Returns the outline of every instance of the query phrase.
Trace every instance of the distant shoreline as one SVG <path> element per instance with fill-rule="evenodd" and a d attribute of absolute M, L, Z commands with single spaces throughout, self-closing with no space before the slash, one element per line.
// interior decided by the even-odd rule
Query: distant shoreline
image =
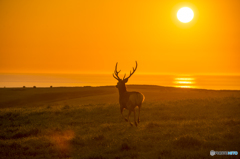
<path fill-rule="evenodd" d="M 126 88 L 131 87 L 154 87 L 170 89 L 178 89 L 187 90 L 185 89 L 194 90 L 204 90 L 221 91 L 240 91 L 240 88 L 239 90 L 237 89 L 213 89 L 197 88 L 183 88 L 171 86 L 152 85 L 147 85 L 145 84 L 141 85 L 135 84 L 137 85 L 133 84 L 129 84 L 131 85 L 125 85 L 128 87 Z M 35 89 L 39 88 L 37 89 L 59 88 L 99 88 L 110 87 L 114 87 L 115 89 L 115 85 L 104 85 L 100 86 L 57 86 L 41 87 L 35 86 L 37 87 L 31 86 L 33 87 L 1 87 L 0 89 Z"/>
<path fill-rule="evenodd" d="M 83 87 L 89 86 L 93 87 L 106 86 L 115 86 L 117 82 L 113 77 L 105 74 L 92 74 L 88 75 L 76 74 L 54 74 L 56 75 L 48 74 L 29 74 L 25 75 L 19 74 L 0 74 L 0 88 L 21 88 L 24 86 L 27 88 L 32 88 L 34 85 L 38 88 L 47 88 L 51 86 L 54 87 Z M 127 85 L 152 85 L 170 87 L 193 88 L 200 89 L 223 90 L 240 90 L 240 76 L 195 76 L 183 75 L 179 76 L 163 75 L 146 75 L 136 74 L 132 79 L 128 81 Z"/>

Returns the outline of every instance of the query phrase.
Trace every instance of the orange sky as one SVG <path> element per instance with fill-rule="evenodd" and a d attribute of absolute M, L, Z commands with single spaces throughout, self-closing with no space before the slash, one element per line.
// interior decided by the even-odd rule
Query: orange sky
<path fill-rule="evenodd" d="M 181 74 L 240 74 L 240 8 L 240 0 L 191 0 L 187 1 L 173 0 L 152 0 L 148 1 L 144 0 L 82 0 L 71 0 L 67 1 L 51 0 L 0 0 L 0 73 L 95 73 L 112 73 L 116 62 L 119 62 L 119 68 L 128 73 L 135 64 L 136 59 L 139 65 L 137 73 Z M 190 23 L 184 24 L 175 19 L 178 8 L 185 6 L 191 7 L 196 15 Z"/>

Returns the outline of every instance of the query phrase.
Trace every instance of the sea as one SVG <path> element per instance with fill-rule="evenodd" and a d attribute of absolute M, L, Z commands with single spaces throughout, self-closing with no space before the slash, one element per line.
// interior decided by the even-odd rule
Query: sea
<path fill-rule="evenodd" d="M 99 86 L 114 86 L 117 84 L 117 80 L 113 78 L 112 74 L 51 74 L 19 74 L 21 73 L 15 74 L 4 73 L 0 75 L 0 88 L 7 88 L 36 87 L 68 87 Z M 177 75 L 155 75 L 139 74 L 135 74 L 129 79 L 127 84 L 136 85 L 155 85 L 168 87 L 191 88 L 203 89 L 222 90 L 240 90 L 240 76 L 238 75 Z"/>

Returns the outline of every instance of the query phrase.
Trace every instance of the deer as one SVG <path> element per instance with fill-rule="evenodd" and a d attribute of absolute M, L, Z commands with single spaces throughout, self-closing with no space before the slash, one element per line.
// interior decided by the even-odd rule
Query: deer
<path fill-rule="evenodd" d="M 134 91 L 132 92 L 128 92 L 125 85 L 128 81 L 130 77 L 134 74 L 136 70 L 138 65 L 136 60 L 136 65 L 135 69 L 133 66 L 133 72 L 130 71 L 130 75 L 126 78 L 125 79 L 126 73 L 123 78 L 124 79 L 119 78 L 118 74 L 122 70 L 118 71 L 117 70 L 118 61 L 116 64 L 115 69 L 113 76 L 116 80 L 118 80 L 116 87 L 117 87 L 119 92 L 119 96 L 120 112 L 122 116 L 125 121 L 130 123 L 131 127 L 132 126 L 134 125 L 130 122 L 129 118 L 132 111 L 134 114 L 134 121 L 136 126 L 139 124 L 140 120 L 140 112 L 141 106 L 145 98 L 143 94 L 139 92 Z M 124 117 L 123 112 L 124 108 L 125 109 L 129 110 L 128 117 Z M 136 122 L 136 113 L 135 108 L 138 107 L 138 119 Z"/>

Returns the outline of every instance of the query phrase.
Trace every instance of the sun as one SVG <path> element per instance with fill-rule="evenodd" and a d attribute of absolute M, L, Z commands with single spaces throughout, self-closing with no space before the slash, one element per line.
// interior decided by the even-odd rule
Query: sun
<path fill-rule="evenodd" d="M 178 20 L 182 22 L 182 23 L 186 23 L 190 22 L 193 18 L 194 17 L 194 13 L 191 8 L 187 7 L 182 7 L 184 8 L 180 8 L 177 13 L 177 16 Z"/>

